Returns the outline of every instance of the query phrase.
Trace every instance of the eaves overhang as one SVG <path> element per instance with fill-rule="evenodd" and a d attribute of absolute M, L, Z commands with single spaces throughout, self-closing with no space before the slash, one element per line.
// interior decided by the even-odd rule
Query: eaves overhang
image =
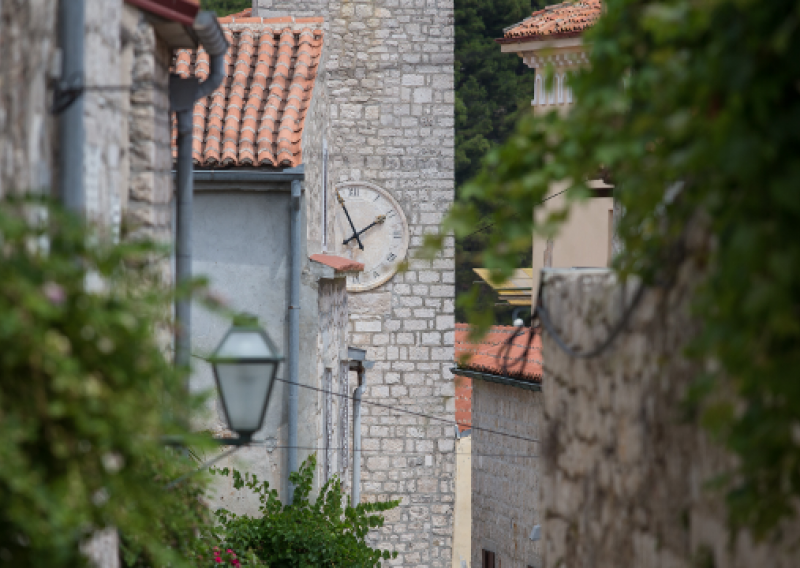
<path fill-rule="evenodd" d="M 482 380 L 495 383 L 502 384 L 536 392 L 542 392 L 542 386 L 540 382 L 527 381 L 508 377 L 455 367 L 450 369 L 451 373 L 469 378 Z"/>
<path fill-rule="evenodd" d="M 212 170 L 193 170 L 194 188 L 196 192 L 210 191 L 215 192 L 272 192 L 285 193 L 291 191 L 291 181 L 305 182 L 305 168 L 302 164 L 296 167 L 273 170 L 262 170 L 251 168 L 242 169 Z M 177 173 L 173 170 L 173 179 Z"/>
<path fill-rule="evenodd" d="M 532 42 L 543 42 L 569 38 L 578 38 L 582 36 L 582 31 L 578 31 L 576 32 L 570 32 L 542 35 L 544 34 L 534 34 L 526 36 L 503 38 L 499 38 L 495 39 L 495 42 L 502 45 Z"/>
<path fill-rule="evenodd" d="M 128 3 L 167 20 L 185 25 L 192 25 L 200 9 L 199 0 L 124 0 Z"/>

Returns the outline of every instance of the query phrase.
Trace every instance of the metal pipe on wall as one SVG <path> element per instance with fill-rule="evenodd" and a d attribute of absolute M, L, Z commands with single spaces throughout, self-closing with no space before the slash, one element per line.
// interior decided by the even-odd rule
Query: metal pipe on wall
<path fill-rule="evenodd" d="M 228 43 L 215 16 L 209 12 L 200 12 L 196 18 L 194 28 L 202 45 L 209 55 L 210 63 L 209 75 L 201 84 L 196 77 L 182 78 L 173 74 L 170 84 L 170 104 L 177 117 L 178 137 L 178 152 L 176 170 L 176 284 L 180 287 L 192 279 L 192 255 L 191 251 L 193 195 L 194 191 L 193 176 L 192 143 L 193 116 L 194 102 L 213 92 L 224 79 L 226 70 L 224 60 L 228 47 Z M 191 298 L 183 296 L 176 302 L 175 361 L 176 366 L 186 368 L 190 366 L 191 348 Z"/>
<path fill-rule="evenodd" d="M 366 373 L 363 367 L 359 370 L 359 385 L 354 392 L 353 402 L 354 406 L 353 419 L 353 459 L 352 482 L 352 495 L 351 506 L 356 507 L 360 502 L 360 485 L 361 463 L 361 402 L 366 383 L 365 377 Z"/>
<path fill-rule="evenodd" d="M 82 92 L 78 91 L 75 100 L 61 112 L 59 123 L 59 172 L 60 182 L 59 189 L 61 202 L 67 210 L 81 214 L 85 208 L 85 196 L 83 179 L 84 171 L 84 151 L 85 137 L 84 112 L 84 97 Z M 84 0 L 61 0 L 59 7 L 59 27 L 60 45 L 63 59 L 62 78 L 62 88 L 79 89 L 84 86 L 84 67 L 85 5 Z"/>
<path fill-rule="evenodd" d="M 298 179 L 291 183 L 290 226 L 290 287 L 289 310 L 289 355 L 288 359 L 289 375 L 288 412 L 288 440 L 287 475 L 299 470 L 298 455 L 299 385 L 299 334 L 300 300 L 301 248 L 301 183 Z M 287 483 L 288 503 L 293 503 L 294 488 L 291 483 Z"/>
<path fill-rule="evenodd" d="M 193 200 L 193 171 L 192 150 L 193 116 L 191 110 L 182 110 L 177 112 L 178 150 L 176 169 L 176 281 L 178 285 L 188 282 L 192 276 L 192 256 L 191 243 Z M 176 302 L 176 319 L 178 324 L 175 333 L 175 363 L 177 367 L 188 368 L 190 364 L 191 350 L 191 299 L 182 295 Z"/>

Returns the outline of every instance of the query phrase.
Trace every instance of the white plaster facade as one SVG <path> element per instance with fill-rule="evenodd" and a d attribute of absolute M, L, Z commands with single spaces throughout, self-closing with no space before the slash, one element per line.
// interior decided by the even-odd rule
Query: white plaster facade
<path fill-rule="evenodd" d="M 532 303 L 536 302 L 541 268 L 607 267 L 612 257 L 612 240 L 614 232 L 613 213 L 613 197 L 595 197 L 571 207 L 568 220 L 562 225 L 557 236 L 552 241 L 539 236 L 533 237 L 533 266 Z M 535 114 L 542 115 L 550 112 L 567 113 L 576 101 L 568 81 L 571 74 L 588 63 L 588 53 L 581 36 L 548 40 L 539 39 L 520 43 L 508 43 L 501 46 L 502 53 L 515 53 L 536 73 L 534 98 L 531 106 Z M 537 214 L 537 219 L 543 221 L 550 213 L 564 209 L 567 202 L 562 193 L 569 185 L 564 183 L 553 185 L 548 195 L 549 199 Z M 596 179 L 589 184 L 595 190 L 607 190 L 611 187 Z"/>

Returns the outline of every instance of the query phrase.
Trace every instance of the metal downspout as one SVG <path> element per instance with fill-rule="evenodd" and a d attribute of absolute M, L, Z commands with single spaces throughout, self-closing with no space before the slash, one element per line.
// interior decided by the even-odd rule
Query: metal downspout
<path fill-rule="evenodd" d="M 288 416 L 288 449 L 287 470 L 288 474 L 299 470 L 298 458 L 299 366 L 299 328 L 300 306 L 301 242 L 301 183 L 298 179 L 291 183 L 290 228 L 290 281 L 289 318 L 289 355 L 288 359 L 289 373 Z M 294 486 L 288 482 L 287 487 L 289 504 L 293 503 Z"/>
<path fill-rule="evenodd" d="M 361 465 L 361 402 L 366 383 L 365 377 L 366 373 L 363 367 L 358 371 L 359 385 L 354 392 L 353 402 L 354 406 L 353 419 L 353 459 L 352 482 L 352 495 L 351 506 L 356 507 L 360 502 L 360 487 Z"/>
<path fill-rule="evenodd" d="M 59 175 L 61 182 L 59 189 L 61 202 L 67 210 L 81 214 L 85 208 L 85 198 L 83 178 L 85 133 L 84 114 L 84 95 L 79 90 L 76 98 L 61 114 L 59 124 Z M 84 63 L 85 7 L 84 0 L 61 0 L 59 7 L 59 27 L 60 43 L 63 56 L 62 87 L 79 89 L 83 87 L 84 79 Z"/>
<path fill-rule="evenodd" d="M 177 112 L 178 148 L 176 170 L 176 282 L 179 286 L 191 280 L 192 276 L 192 256 L 191 243 L 193 200 L 193 172 L 192 149 L 193 115 L 191 110 L 182 110 Z M 178 324 L 175 333 L 175 365 L 181 368 L 189 368 L 191 353 L 191 299 L 184 295 L 176 301 L 176 319 Z"/>
<path fill-rule="evenodd" d="M 192 279 L 192 257 L 191 248 L 192 228 L 193 180 L 192 138 L 194 103 L 214 91 L 224 79 L 226 70 L 224 60 L 228 47 L 228 43 L 215 16 L 209 12 L 200 12 L 195 20 L 194 29 L 210 60 L 209 75 L 201 84 L 196 77 L 183 78 L 174 74 L 170 81 L 170 104 L 177 117 L 178 129 L 178 153 L 176 169 L 176 284 L 180 288 Z M 184 294 L 176 301 L 175 366 L 188 369 L 190 365 L 191 347 L 191 299 Z"/>

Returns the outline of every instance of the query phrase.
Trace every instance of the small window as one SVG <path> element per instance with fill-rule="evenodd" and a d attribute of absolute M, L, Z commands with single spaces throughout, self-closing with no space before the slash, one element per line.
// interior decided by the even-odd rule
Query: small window
<path fill-rule="evenodd" d="M 496 568 L 495 563 L 495 553 L 484 549 L 482 551 L 482 568 Z"/>

